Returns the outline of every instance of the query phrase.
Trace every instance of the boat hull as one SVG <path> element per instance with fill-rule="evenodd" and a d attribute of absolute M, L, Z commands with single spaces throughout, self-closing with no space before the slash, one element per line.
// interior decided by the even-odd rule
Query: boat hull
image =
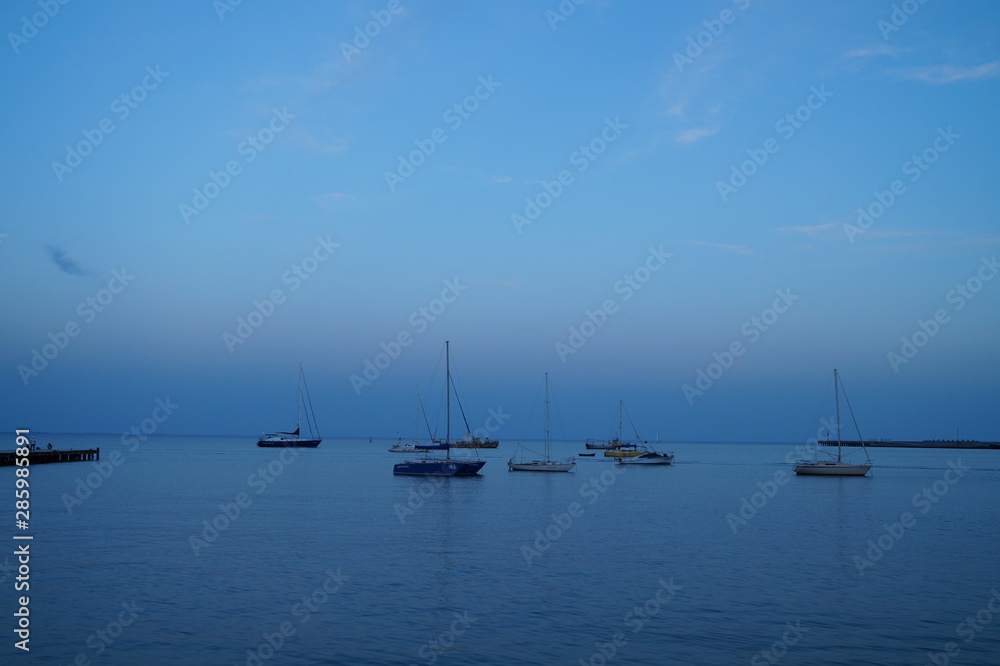
<path fill-rule="evenodd" d="M 798 464 L 793 468 L 796 475 L 842 476 L 866 476 L 871 468 L 871 465 L 856 465 L 844 463 L 835 463 L 802 463 Z"/>
<path fill-rule="evenodd" d="M 617 449 L 613 450 L 605 451 L 604 457 L 625 458 L 637 457 L 643 455 L 643 451 L 632 449 Z"/>
<path fill-rule="evenodd" d="M 509 461 L 508 464 L 509 471 L 525 471 L 548 472 L 570 472 L 575 466 L 575 462 L 533 461 L 519 462 Z"/>
<path fill-rule="evenodd" d="M 498 447 L 499 442 L 495 440 L 487 440 L 483 441 L 462 441 L 452 442 L 448 445 L 452 448 L 483 449 L 494 449 Z"/>
<path fill-rule="evenodd" d="M 321 443 L 321 439 L 286 438 L 282 439 L 276 438 L 260 438 L 257 443 L 257 447 L 276 448 L 316 448 Z"/>
<path fill-rule="evenodd" d="M 440 461 L 409 461 L 395 464 L 393 468 L 393 475 L 434 476 L 470 476 L 477 475 L 481 468 L 485 465 L 485 461 L 438 460 Z"/>
<path fill-rule="evenodd" d="M 674 456 L 669 454 L 644 453 L 634 457 L 617 458 L 614 463 L 618 464 L 643 465 L 671 465 L 674 460 Z"/>

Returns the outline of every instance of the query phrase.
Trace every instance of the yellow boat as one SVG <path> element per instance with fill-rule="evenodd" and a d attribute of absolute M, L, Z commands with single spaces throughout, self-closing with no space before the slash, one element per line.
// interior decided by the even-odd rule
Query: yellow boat
<path fill-rule="evenodd" d="M 645 451 L 635 448 L 635 445 L 624 445 L 623 447 L 605 451 L 604 455 L 607 457 L 621 458 L 628 457 L 636 457 L 642 455 Z"/>
<path fill-rule="evenodd" d="M 618 429 L 617 436 L 608 441 L 608 449 L 604 453 L 605 457 L 620 458 L 634 458 L 642 455 L 648 452 L 644 442 L 639 436 L 629 415 L 628 419 L 635 434 L 635 440 L 629 441 L 623 439 L 622 434 L 623 419 L 627 414 L 624 407 L 623 401 L 619 400 L 619 410 Z"/>

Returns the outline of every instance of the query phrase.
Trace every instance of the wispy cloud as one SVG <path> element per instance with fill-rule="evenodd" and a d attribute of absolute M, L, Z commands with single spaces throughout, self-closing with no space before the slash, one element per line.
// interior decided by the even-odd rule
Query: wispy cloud
<path fill-rule="evenodd" d="M 802 234 L 816 240 L 823 242 L 846 240 L 847 236 L 843 228 L 845 222 L 854 222 L 850 220 L 842 220 L 814 225 L 797 225 L 778 228 L 774 230 L 780 233 L 797 234 Z M 866 230 L 866 235 L 875 238 L 893 238 L 912 237 L 928 235 L 928 231 L 892 230 L 882 228 L 874 229 Z"/>
<path fill-rule="evenodd" d="M 676 136 L 676 141 L 679 143 L 693 143 L 701 139 L 714 134 L 718 132 L 718 128 L 692 128 L 694 129 L 681 130 Z"/>
<path fill-rule="evenodd" d="M 867 58 L 879 56 L 890 56 L 894 57 L 906 52 L 906 50 L 886 44 L 878 44 L 873 46 L 863 47 L 858 48 L 843 54 L 842 57 L 847 58 Z"/>
<path fill-rule="evenodd" d="M 305 130 L 300 127 L 297 131 L 293 131 L 290 140 L 292 144 L 301 148 L 311 151 L 330 154 L 339 154 L 348 150 L 348 139 L 340 137 L 336 137 L 328 139 L 321 139 Z"/>
<path fill-rule="evenodd" d="M 804 234 L 812 238 L 821 239 L 830 239 L 838 234 L 831 235 L 829 232 L 834 231 L 842 227 L 841 223 L 835 222 L 815 225 L 797 225 L 786 227 L 782 227 L 775 230 L 781 233 L 797 233 Z"/>
<path fill-rule="evenodd" d="M 961 81 L 991 78 L 1000 75 L 1000 60 L 978 66 L 968 67 L 945 65 L 930 66 L 903 70 L 899 70 L 898 74 L 904 79 L 921 81 L 933 85 L 939 85 Z"/>
<path fill-rule="evenodd" d="M 46 250 L 52 262 L 63 272 L 67 274 L 81 276 L 87 274 L 76 262 L 66 256 L 65 251 L 56 246 L 48 245 Z"/>
<path fill-rule="evenodd" d="M 669 114 L 684 119 L 684 110 L 687 105 L 689 101 L 687 98 L 682 100 L 678 101 L 667 108 L 667 113 Z"/>
<path fill-rule="evenodd" d="M 733 252 L 747 256 L 756 254 L 754 250 L 748 246 L 735 244 L 721 244 L 702 241 L 688 241 L 689 244 L 709 247 L 725 251 Z"/>
<path fill-rule="evenodd" d="M 311 200 L 320 207 L 331 207 L 349 200 L 354 199 L 354 197 L 344 192 L 331 192 L 322 195 L 311 197 Z"/>
<path fill-rule="evenodd" d="M 927 235 L 931 232 L 923 231 L 897 231 L 881 229 L 872 229 L 867 232 L 874 237 L 885 238 L 914 237 Z"/>

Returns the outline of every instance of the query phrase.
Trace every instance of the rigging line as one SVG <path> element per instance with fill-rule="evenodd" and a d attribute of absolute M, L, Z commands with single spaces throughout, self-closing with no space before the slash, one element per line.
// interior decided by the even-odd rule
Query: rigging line
<path fill-rule="evenodd" d="M 528 423 L 535 423 L 536 413 L 540 412 L 539 406 L 542 402 L 541 396 L 544 390 L 544 380 L 537 385 L 536 391 L 533 395 L 531 400 L 529 403 L 526 421 Z"/>
<path fill-rule="evenodd" d="M 434 437 L 426 414 L 426 410 L 424 409 L 418 388 L 417 394 L 418 412 L 417 428 L 418 438 L 419 439 L 420 418 L 422 415 L 423 420 L 428 432 L 428 436 L 433 440 Z"/>
<path fill-rule="evenodd" d="M 463 420 L 465 424 L 467 434 L 470 434 L 471 432 L 461 400 L 459 396 L 457 387 L 455 385 L 455 381 L 453 377 L 451 378 L 452 386 L 455 391 L 455 395 Z"/>
<path fill-rule="evenodd" d="M 316 429 L 316 436 L 319 437 L 320 433 L 318 427 L 318 423 L 316 423 L 314 411 L 307 383 L 300 367 L 300 376 L 305 392 L 309 409 L 306 415 L 307 425 L 310 430 L 310 434 L 312 437 L 312 429 L 314 425 Z M 311 416 L 311 425 L 310 422 L 310 414 Z"/>
<path fill-rule="evenodd" d="M 438 385 L 438 379 L 441 368 L 442 360 L 445 355 L 446 346 L 442 345 L 440 352 L 430 377 L 430 386 L 434 386 Z M 441 419 L 441 409 L 442 405 L 439 403 L 435 403 L 435 427 L 432 433 L 432 438 L 436 436 L 436 430 Z M 426 409 L 424 413 L 426 420 Z"/>
<path fill-rule="evenodd" d="M 555 392 L 552 388 L 550 379 L 549 389 L 553 408 L 556 413 L 560 432 L 563 440 L 566 440 L 566 429 L 559 410 L 559 406 L 555 398 Z"/>
<path fill-rule="evenodd" d="M 859 441 L 866 453 L 866 457 L 868 454 L 861 433 L 847 395 L 846 390 L 843 386 L 842 378 L 838 377 L 840 384 L 843 389 L 844 397 L 849 409 L 849 413 L 851 414 L 852 421 L 858 433 Z"/>
<path fill-rule="evenodd" d="M 635 435 L 636 439 L 643 443 L 645 443 L 637 431 L 636 427 L 635 427 L 630 415 L 622 402 L 622 408 L 632 428 Z"/>
<path fill-rule="evenodd" d="M 817 404 L 813 414 L 812 423 L 820 423 L 822 418 L 825 418 L 825 415 L 821 416 L 823 407 L 828 403 L 831 384 L 828 380 L 823 382 L 823 393 Z M 812 439 L 816 431 L 807 431 L 806 437 L 802 441 L 808 441 Z M 826 439 L 831 439 L 828 435 Z M 820 439 L 818 435 L 816 439 Z M 833 387 L 836 391 L 836 386 Z"/>
<path fill-rule="evenodd" d="M 464 390 L 461 386 L 459 377 L 461 376 L 461 372 L 456 370 L 457 366 L 454 354 L 451 354 L 451 364 L 452 368 L 451 377 L 452 386 L 456 399 L 458 402 L 465 424 L 467 432 L 471 432 L 463 409 L 461 397 L 464 393 Z"/>

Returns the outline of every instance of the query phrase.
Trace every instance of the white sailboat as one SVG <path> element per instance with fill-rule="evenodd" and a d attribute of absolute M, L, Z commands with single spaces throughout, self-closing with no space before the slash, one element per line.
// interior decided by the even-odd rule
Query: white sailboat
<path fill-rule="evenodd" d="M 296 429 L 291 432 L 262 433 L 257 443 L 257 447 L 316 448 L 322 441 L 316 420 L 301 364 L 299 365 L 298 403 Z M 306 424 L 309 431 L 309 436 L 301 435 L 301 420 L 303 409 L 303 389 L 305 389 L 306 403 Z"/>
<path fill-rule="evenodd" d="M 548 373 L 545 373 L 545 425 L 544 460 L 533 460 L 517 459 L 516 455 L 508 460 L 509 471 L 569 472 L 574 469 L 576 462 L 569 460 L 555 461 L 551 459 L 550 448 L 549 388 L 548 381 Z"/>
<path fill-rule="evenodd" d="M 834 369 L 834 385 L 836 408 L 837 436 L 837 452 L 836 459 L 807 461 L 801 460 L 794 466 L 794 472 L 799 475 L 855 476 L 866 476 L 873 465 L 868 454 L 845 392 L 845 396 L 852 419 L 858 432 L 858 439 L 866 456 L 866 462 L 862 464 L 853 464 L 846 461 L 842 453 L 841 427 L 839 401 L 839 394 L 843 388 L 837 369 Z"/>

